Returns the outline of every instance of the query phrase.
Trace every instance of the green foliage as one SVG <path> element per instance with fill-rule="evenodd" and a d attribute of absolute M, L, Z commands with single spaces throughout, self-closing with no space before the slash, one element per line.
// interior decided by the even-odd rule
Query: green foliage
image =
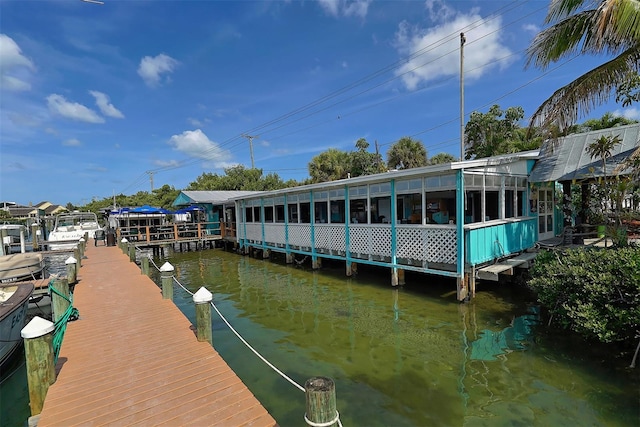
<path fill-rule="evenodd" d="M 428 165 L 427 151 L 422 142 L 409 137 L 403 137 L 391 146 L 387 153 L 387 164 L 390 169 L 409 169 Z"/>
<path fill-rule="evenodd" d="M 636 73 L 630 73 L 628 78 L 616 88 L 616 102 L 620 102 L 622 105 L 622 107 L 628 107 L 634 102 L 640 102 L 640 74 Z"/>
<path fill-rule="evenodd" d="M 203 173 L 194 181 L 190 183 L 186 190 L 217 191 L 265 191 L 274 190 L 296 185 L 296 181 L 290 181 L 284 182 L 277 174 L 273 173 L 263 176 L 263 169 L 249 168 L 245 168 L 242 164 L 224 169 L 225 175 L 220 175 L 213 173 Z"/>
<path fill-rule="evenodd" d="M 308 165 L 309 173 L 313 183 L 332 181 L 347 178 L 351 168 L 351 157 L 348 152 L 332 148 L 317 155 L 312 158 Z"/>
<path fill-rule="evenodd" d="M 531 271 L 532 278 L 527 285 L 537 293 L 539 302 L 548 309 L 553 321 L 563 328 L 572 330 L 588 338 L 607 343 L 614 342 L 625 342 L 631 345 L 640 326 L 640 249 L 632 247 L 615 249 L 576 249 L 572 250 L 540 252 Z"/>
<path fill-rule="evenodd" d="M 522 107 L 512 107 L 502 110 L 499 105 L 493 105 L 487 113 L 472 112 L 469 120 L 465 126 L 465 159 L 490 157 L 497 155 L 530 150 L 539 148 L 542 142 L 542 138 L 535 134 L 530 134 L 518 124 L 524 118 L 524 111 Z"/>
<path fill-rule="evenodd" d="M 0 219 L 6 219 L 11 218 L 11 214 L 9 212 L 2 209 L 0 209 Z"/>
<path fill-rule="evenodd" d="M 379 173 L 386 171 L 386 168 L 382 159 L 382 156 L 378 153 L 371 153 L 367 151 L 369 144 L 365 138 L 360 138 L 356 143 L 357 150 L 350 153 L 350 165 L 351 163 L 350 171 L 351 177 L 369 175 Z"/>
<path fill-rule="evenodd" d="M 429 164 L 433 165 L 440 164 L 450 163 L 458 161 L 458 158 L 457 158 L 451 154 L 447 153 L 439 153 L 429 159 Z"/>

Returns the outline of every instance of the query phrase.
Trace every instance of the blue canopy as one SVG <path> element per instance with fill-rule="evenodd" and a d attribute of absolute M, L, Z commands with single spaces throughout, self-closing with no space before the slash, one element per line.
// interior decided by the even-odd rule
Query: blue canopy
<path fill-rule="evenodd" d="M 145 205 L 138 207 L 134 208 L 129 211 L 131 213 L 154 214 L 170 214 L 171 212 L 167 210 L 162 208 L 158 208 L 147 205 Z"/>
<path fill-rule="evenodd" d="M 175 214 L 182 214 L 194 212 L 199 211 L 203 211 L 204 209 L 198 206 L 195 206 L 193 205 L 191 206 L 179 209 L 176 212 L 175 210 Z"/>

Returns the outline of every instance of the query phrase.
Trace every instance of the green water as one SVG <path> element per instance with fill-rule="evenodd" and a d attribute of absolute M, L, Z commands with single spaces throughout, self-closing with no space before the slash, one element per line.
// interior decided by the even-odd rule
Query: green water
<path fill-rule="evenodd" d="M 344 426 L 562 426 L 567 425 L 638 426 L 640 415 L 638 372 L 624 369 L 630 362 L 570 337 L 553 334 L 539 324 L 535 307 L 528 302 L 523 290 L 509 285 L 482 284 L 475 300 L 466 305 L 455 302 L 455 284 L 446 280 L 418 275 L 407 275 L 407 285 L 397 290 L 390 287 L 389 270 L 360 268 L 360 274 L 351 280 L 344 276 L 343 265 L 326 263 L 320 272 L 215 250 L 172 254 L 168 259 L 174 266 L 177 279 L 193 292 L 205 285 L 214 295 L 214 303 L 228 320 L 265 357 L 299 384 L 314 376 L 328 376 L 335 379 L 338 409 Z M 244 346 L 213 312 L 213 345 L 253 392 L 281 426 L 302 426 L 305 407 L 304 393 L 277 375 Z M 1 426 L 23 425 L 28 413 L 25 365 L 21 365 L 0 385 Z M 196 320 L 191 295 L 176 287 L 173 300 L 192 322 Z"/>
<path fill-rule="evenodd" d="M 623 369 L 630 361 L 605 356 L 597 349 L 567 337 L 546 335 L 546 328 L 539 325 L 536 309 L 523 298 L 523 291 L 508 285 L 483 286 L 472 304 L 458 304 L 451 292 L 456 287 L 450 281 L 418 275 L 407 276 L 408 285 L 398 290 L 390 287 L 389 269 L 364 270 L 354 279 L 345 278 L 342 265 L 329 266 L 318 272 L 218 251 L 177 253 L 168 259 L 176 268 L 177 279 L 193 292 L 205 285 L 214 295 L 214 303 L 233 326 L 265 357 L 299 384 L 314 376 L 330 376 L 336 383 L 338 408 L 344 426 L 369 426 L 600 425 L 613 426 L 638 425 L 640 411 L 637 373 Z M 278 376 L 247 350 L 214 313 L 214 346 L 282 426 L 302 425 L 305 394 Z M 177 290 L 175 301 L 194 323 L 194 309 L 189 294 Z"/>

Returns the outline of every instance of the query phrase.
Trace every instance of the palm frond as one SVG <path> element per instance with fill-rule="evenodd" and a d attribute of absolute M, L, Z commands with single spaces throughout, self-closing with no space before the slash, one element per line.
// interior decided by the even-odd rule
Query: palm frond
<path fill-rule="evenodd" d="M 631 72 L 640 72 L 640 44 L 627 50 L 613 59 L 586 73 L 567 85 L 559 89 L 539 107 L 530 119 L 530 127 L 537 126 L 548 128 L 554 125 L 561 130 L 575 123 L 579 115 L 586 115 L 594 108 L 608 101 L 611 95 L 611 91 Z"/>
<path fill-rule="evenodd" d="M 606 0 L 599 6 L 596 21 L 596 26 L 598 33 L 599 39 L 606 43 L 622 45 L 631 45 L 640 43 L 640 0 Z"/>
<path fill-rule="evenodd" d="M 589 10 L 577 14 L 565 19 L 558 23 L 542 31 L 536 36 L 531 45 L 527 50 L 527 61 L 525 67 L 532 65 L 545 69 L 550 63 L 555 62 L 564 57 L 568 57 L 577 52 L 581 41 L 587 41 L 585 40 L 592 32 L 594 17 L 596 14 L 596 10 Z"/>
<path fill-rule="evenodd" d="M 544 23 L 550 23 L 566 17 L 570 15 L 575 12 L 583 6 L 587 2 L 584 0 L 552 0 L 550 4 L 546 18 Z"/>

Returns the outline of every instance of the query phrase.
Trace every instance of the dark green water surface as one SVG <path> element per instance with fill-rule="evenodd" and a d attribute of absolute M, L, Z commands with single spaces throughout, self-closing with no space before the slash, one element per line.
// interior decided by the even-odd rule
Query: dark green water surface
<path fill-rule="evenodd" d="M 539 323 L 536 307 L 528 302 L 523 289 L 508 285 L 481 284 L 476 298 L 466 305 L 455 302 L 455 284 L 445 279 L 407 274 L 407 285 L 396 290 L 390 286 L 389 269 L 361 269 L 357 278 L 345 278 L 343 264 L 326 265 L 318 271 L 216 251 L 174 253 L 166 260 L 155 259 L 158 266 L 168 260 L 175 268 L 176 278 L 193 293 L 203 285 L 213 293 L 215 305 L 244 338 L 266 358 L 300 385 L 313 376 L 329 376 L 336 381 L 338 411 L 345 426 L 640 426 L 639 384 L 638 371 L 625 369 L 630 360 L 570 337 L 553 334 Z M 213 311 L 213 345 L 281 426 L 302 426 L 305 409 L 305 394 L 271 370 L 238 340 Z M 28 408 L 24 364 L 8 380 L 5 374 L 0 390 L 1 426 L 21 425 Z M 195 310 L 190 294 L 176 287 L 173 300 L 194 324 Z"/>
<path fill-rule="evenodd" d="M 345 277 L 342 263 L 317 271 L 216 251 L 177 253 L 168 259 L 176 268 L 176 277 L 193 293 L 203 285 L 213 293 L 216 306 L 249 343 L 300 385 L 313 376 L 328 376 L 335 379 L 338 409 L 344 426 L 529 426 L 592 425 L 615 426 L 639 425 L 638 373 L 623 369 L 628 363 L 568 337 L 545 335 L 547 329 L 539 325 L 536 307 L 527 303 L 522 289 L 507 285 L 484 286 L 470 304 L 456 303 L 453 282 L 420 275 L 407 276 L 407 286 L 393 290 L 388 269 L 362 271 L 354 280 Z M 244 346 L 214 313 L 213 345 L 282 426 L 303 425 L 305 394 L 277 375 Z M 194 323 L 194 307 L 189 293 L 176 289 L 175 302 Z"/>

